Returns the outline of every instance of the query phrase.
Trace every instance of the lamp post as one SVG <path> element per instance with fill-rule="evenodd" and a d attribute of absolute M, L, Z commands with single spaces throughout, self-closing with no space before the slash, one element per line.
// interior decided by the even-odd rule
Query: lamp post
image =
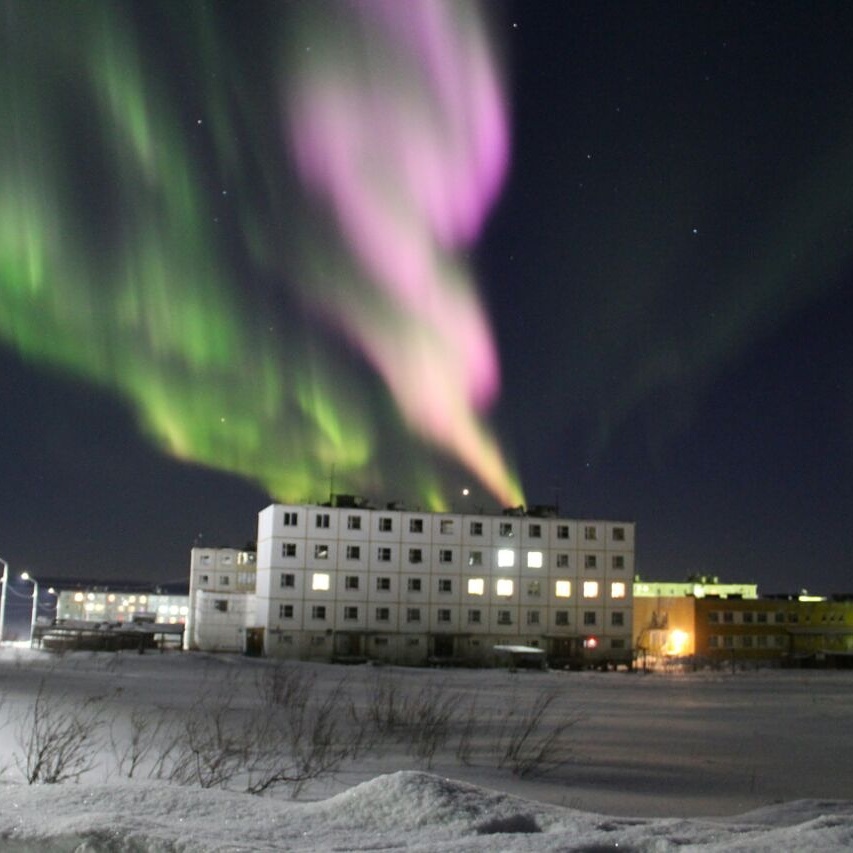
<path fill-rule="evenodd" d="M 20 576 L 22 580 L 27 581 L 33 584 L 32 609 L 31 614 L 30 637 L 30 642 L 32 646 L 37 619 L 38 597 L 38 592 L 39 586 L 37 580 L 25 571 Z"/>
<path fill-rule="evenodd" d="M 0 591 L 0 644 L 2 646 L 5 615 L 6 596 L 7 592 L 8 571 L 9 567 L 7 562 L 0 557 L 0 561 L 3 565 L 3 572 L 1 584 L 2 584 L 2 591 Z"/>

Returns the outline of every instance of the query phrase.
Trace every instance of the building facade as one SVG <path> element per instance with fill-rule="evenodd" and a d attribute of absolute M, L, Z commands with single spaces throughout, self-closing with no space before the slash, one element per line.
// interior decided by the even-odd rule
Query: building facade
<path fill-rule="evenodd" d="M 325 660 L 377 660 L 402 663 L 454 662 L 487 665 L 500 657 L 494 647 L 542 649 L 551 665 L 632 663 L 632 590 L 635 528 L 633 523 L 559 518 L 546 508 L 495 516 L 409 511 L 401 508 L 371 509 L 356 499 L 339 496 L 332 506 L 275 503 L 259 513 L 255 629 L 262 629 L 263 653 L 276 657 Z"/>

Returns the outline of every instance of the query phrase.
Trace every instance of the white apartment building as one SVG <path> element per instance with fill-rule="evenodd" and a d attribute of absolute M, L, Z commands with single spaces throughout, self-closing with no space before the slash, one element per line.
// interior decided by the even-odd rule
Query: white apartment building
<path fill-rule="evenodd" d="M 255 626 L 256 555 L 253 551 L 228 548 L 212 548 L 194 547 L 191 552 L 190 583 L 184 646 L 189 649 L 229 652 L 243 652 L 247 650 L 247 630 Z"/>
<path fill-rule="evenodd" d="M 499 659 L 495 646 L 542 648 L 550 664 L 631 663 L 635 525 L 629 522 L 564 519 L 545 507 L 493 516 L 370 508 L 358 499 L 337 495 L 333 505 L 273 504 L 259 513 L 254 635 L 267 656 L 320 660 L 373 659 L 398 663 L 461 662 L 487 665 Z M 222 589 L 191 583 L 191 596 L 209 592 L 214 602 L 223 600 Z M 200 639 L 211 610 L 192 605 Z M 216 630 L 224 643 L 225 628 Z"/>

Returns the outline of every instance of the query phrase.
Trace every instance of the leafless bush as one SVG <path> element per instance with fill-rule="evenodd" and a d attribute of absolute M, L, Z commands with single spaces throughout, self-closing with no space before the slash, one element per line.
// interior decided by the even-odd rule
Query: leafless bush
<path fill-rule="evenodd" d="M 367 717 L 377 735 L 383 737 L 393 733 L 404 722 L 404 699 L 399 678 L 380 669 L 373 682 L 368 699 Z"/>
<path fill-rule="evenodd" d="M 516 702 L 511 703 L 510 709 L 501 721 L 498 738 L 498 767 L 509 767 L 512 773 L 521 777 L 541 776 L 568 761 L 571 755 L 570 744 L 566 742 L 565 733 L 579 722 L 576 715 L 567 716 L 549 726 L 545 724 L 546 712 L 558 697 L 556 692 L 543 691 L 536 695 L 528 707 L 516 712 Z"/>
<path fill-rule="evenodd" d="M 91 697 L 80 703 L 69 702 L 67 696 L 49 696 L 42 679 L 33 703 L 20 721 L 17 737 L 20 752 L 15 754 L 15 763 L 29 784 L 55 784 L 67 781 L 76 781 L 96 765 L 103 721 L 103 698 Z"/>
<path fill-rule="evenodd" d="M 456 711 L 457 699 L 456 695 L 447 690 L 445 685 L 427 684 L 412 696 L 406 697 L 403 703 L 404 734 L 413 755 L 425 763 L 427 768 L 431 768 L 435 753 L 447 742 Z"/>
<path fill-rule="evenodd" d="M 136 708 L 131 711 L 125 734 L 119 730 L 120 718 L 113 718 L 109 725 L 109 736 L 110 746 L 118 774 L 131 779 L 147 765 L 149 777 L 161 775 L 163 766 L 175 745 L 175 737 L 163 737 L 167 734 L 169 719 L 163 710 L 157 711 Z"/>
<path fill-rule="evenodd" d="M 463 722 L 456 751 L 456 759 L 468 767 L 472 762 L 474 747 L 474 738 L 479 721 L 476 699 L 472 699 L 468 706 Z"/>

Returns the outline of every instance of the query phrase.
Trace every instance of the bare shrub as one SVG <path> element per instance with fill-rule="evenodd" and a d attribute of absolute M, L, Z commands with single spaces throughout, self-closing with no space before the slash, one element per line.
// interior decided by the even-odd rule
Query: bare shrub
<path fill-rule="evenodd" d="M 15 763 L 29 784 L 55 784 L 67 781 L 76 781 L 96 765 L 98 749 L 100 745 L 100 730 L 103 724 L 103 698 L 91 697 L 80 703 L 69 702 L 67 696 L 49 696 L 42 679 L 33 703 L 20 721 L 17 737 L 20 752 L 15 754 Z"/>
<path fill-rule="evenodd" d="M 162 710 L 156 712 L 151 710 L 135 708 L 131 711 L 125 737 L 119 731 L 120 718 L 113 718 L 109 725 L 109 740 L 117 771 L 121 775 L 131 779 L 147 764 L 149 776 L 155 776 L 162 772 L 162 768 L 176 742 L 174 737 L 169 738 L 164 742 L 164 736 L 168 728 L 168 718 Z"/>
<path fill-rule="evenodd" d="M 458 761 L 467 766 L 471 764 L 473 759 L 474 745 L 474 739 L 479 721 L 476 699 L 472 699 L 468 706 L 463 722 L 456 751 L 456 757 Z"/>
<path fill-rule="evenodd" d="M 373 682 L 368 698 L 367 718 L 377 735 L 386 736 L 393 733 L 404 721 L 404 699 L 399 677 L 382 670 L 380 670 Z"/>
<path fill-rule="evenodd" d="M 431 768 L 435 754 L 448 741 L 458 699 L 454 693 L 448 691 L 445 685 L 426 684 L 413 696 L 406 696 L 403 705 L 404 733 L 412 754 Z"/>

